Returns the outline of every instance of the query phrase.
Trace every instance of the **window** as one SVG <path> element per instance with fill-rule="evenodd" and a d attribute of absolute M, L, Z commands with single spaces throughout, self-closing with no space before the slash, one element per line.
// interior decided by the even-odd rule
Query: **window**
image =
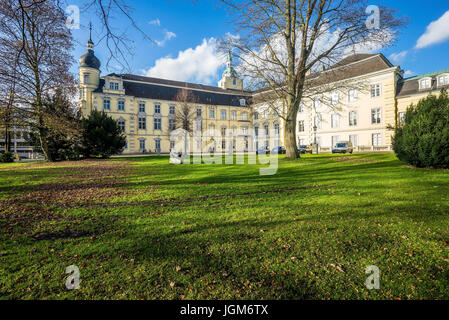
<path fill-rule="evenodd" d="M 335 115 L 331 115 L 331 127 L 334 128 L 339 128 L 340 124 L 340 116 L 337 114 L 333 114 Z"/>
<path fill-rule="evenodd" d="M 381 85 L 379 84 L 374 84 L 376 85 L 371 85 L 371 91 L 370 89 L 371 94 L 371 98 L 373 98 L 381 96 Z"/>
<path fill-rule="evenodd" d="M 258 112 L 254 112 L 254 120 L 258 120 L 259 119 L 259 115 Z"/>
<path fill-rule="evenodd" d="M 161 112 L 161 106 L 159 104 L 155 104 L 154 107 L 154 114 L 160 114 Z"/>
<path fill-rule="evenodd" d="M 117 122 L 119 127 L 122 131 L 123 132 L 125 132 L 126 127 L 125 126 L 125 120 L 121 119 L 120 118 Z"/>
<path fill-rule="evenodd" d="M 234 126 L 232 128 L 232 135 L 235 136 L 237 135 L 237 128 L 238 127 Z"/>
<path fill-rule="evenodd" d="M 357 126 L 357 117 L 358 119 L 357 113 L 356 111 L 353 111 L 349 112 L 349 126 Z"/>
<path fill-rule="evenodd" d="M 211 108 L 209 111 L 209 117 L 211 118 L 215 118 L 215 109 Z"/>
<path fill-rule="evenodd" d="M 255 137 L 258 137 L 259 133 L 259 128 L 260 127 L 256 126 L 254 128 L 254 133 Z"/>
<path fill-rule="evenodd" d="M 240 106 L 245 106 L 246 104 L 246 100 L 245 99 L 241 99 L 239 100 Z"/>
<path fill-rule="evenodd" d="M 336 145 L 339 141 L 339 136 L 332 136 L 332 147 L 336 146 Z"/>
<path fill-rule="evenodd" d="M 175 147 L 175 141 L 170 141 L 170 151 L 172 151 Z"/>
<path fill-rule="evenodd" d="M 154 121 L 154 130 L 161 130 L 161 119 L 159 118 L 155 118 Z"/>
<path fill-rule="evenodd" d="M 116 82 L 110 82 L 109 85 L 110 83 L 109 89 L 112 90 L 119 90 L 119 84 Z"/>
<path fill-rule="evenodd" d="M 83 73 L 83 81 L 86 85 L 87 84 L 90 82 L 90 75 L 89 73 L 85 73 L 84 75 Z"/>
<path fill-rule="evenodd" d="M 227 114 L 226 110 L 221 110 L 220 117 L 221 120 L 226 120 L 227 118 Z"/>
<path fill-rule="evenodd" d="M 431 78 L 425 78 L 420 81 L 420 89 L 427 89 L 431 88 Z"/>
<path fill-rule="evenodd" d="M 320 114 L 319 114 L 315 116 L 314 121 L 314 125 L 317 129 L 321 129 L 322 123 L 322 118 Z"/>
<path fill-rule="evenodd" d="M 349 102 L 353 102 L 357 100 L 358 94 L 357 90 L 356 89 L 353 89 L 349 90 L 348 96 L 348 100 Z"/>
<path fill-rule="evenodd" d="M 231 120 L 237 120 L 237 112 L 235 111 L 231 111 Z"/>
<path fill-rule="evenodd" d="M 125 109 L 125 101 L 121 100 L 119 100 L 118 103 L 118 110 L 120 111 L 124 111 Z"/>
<path fill-rule="evenodd" d="M 248 113 L 246 112 L 242 112 L 241 115 L 241 120 L 246 121 L 248 120 Z"/>
<path fill-rule="evenodd" d="M 169 113 L 170 115 L 174 115 L 175 113 L 175 106 L 174 105 L 170 105 L 169 108 Z"/>
<path fill-rule="evenodd" d="M 145 150 L 145 141 L 144 139 L 140 139 L 139 142 L 139 149 L 141 150 Z"/>
<path fill-rule="evenodd" d="M 201 117 L 202 115 L 202 109 L 201 108 L 197 108 L 196 111 L 196 113 L 197 117 Z"/>
<path fill-rule="evenodd" d="M 146 130 L 146 118 L 144 117 L 139 117 L 138 120 L 138 129 L 145 130 Z"/>
<path fill-rule="evenodd" d="M 125 142 L 125 147 L 123 148 L 128 149 L 128 143 L 126 139 Z"/>
<path fill-rule="evenodd" d="M 264 134 L 265 136 L 269 136 L 269 125 L 268 124 L 264 124 Z"/>
<path fill-rule="evenodd" d="M 242 134 L 244 135 L 248 135 L 248 129 L 249 128 L 245 127 L 240 128 L 242 129 Z"/>
<path fill-rule="evenodd" d="M 169 119 L 169 130 L 175 130 L 176 128 L 176 123 L 175 119 Z"/>
<path fill-rule="evenodd" d="M 110 104 L 111 104 L 109 99 L 104 99 L 103 102 L 103 109 L 106 110 L 110 110 Z"/>
<path fill-rule="evenodd" d="M 350 135 L 349 137 L 349 141 L 352 142 L 353 146 L 353 147 L 357 147 L 358 145 L 358 135 Z"/>
<path fill-rule="evenodd" d="M 299 113 L 303 113 L 304 111 L 304 104 L 301 103 L 299 106 Z"/>
<path fill-rule="evenodd" d="M 161 148 L 161 140 L 159 139 L 155 139 L 155 149 L 160 152 Z"/>
<path fill-rule="evenodd" d="M 337 92 L 333 92 L 331 96 L 331 104 L 334 105 L 338 104 L 339 102 L 339 93 Z"/>
<path fill-rule="evenodd" d="M 374 108 L 376 109 L 371 109 L 371 123 L 374 124 L 380 124 L 381 122 L 381 109 L 379 108 Z"/>
<path fill-rule="evenodd" d="M 447 74 L 443 75 L 442 75 L 438 77 L 438 85 L 441 86 L 449 85 L 449 75 Z"/>
<path fill-rule="evenodd" d="M 404 112 L 399 112 L 399 123 L 401 124 L 405 122 L 405 117 L 406 113 Z"/>
<path fill-rule="evenodd" d="M 321 100 L 318 96 L 316 99 L 315 97 L 314 104 L 314 105 L 316 109 L 320 107 L 321 105 Z"/>
<path fill-rule="evenodd" d="M 226 140 L 224 139 L 222 139 L 221 143 L 221 147 L 222 149 L 226 149 Z"/>
<path fill-rule="evenodd" d="M 278 123 L 275 123 L 274 126 L 275 135 L 279 135 L 280 133 L 280 127 Z"/>
<path fill-rule="evenodd" d="M 142 102 L 140 103 L 139 104 L 139 112 L 144 113 L 145 113 L 145 104 L 146 103 Z"/>
<path fill-rule="evenodd" d="M 226 127 L 222 127 L 221 130 L 221 134 L 222 136 L 226 136 Z"/>
<path fill-rule="evenodd" d="M 305 132 L 305 122 L 304 120 L 300 120 L 298 123 L 298 131 L 301 132 Z"/>
<path fill-rule="evenodd" d="M 376 134 L 372 134 L 372 145 L 376 147 L 377 146 L 381 146 L 382 144 L 382 137 L 380 133 L 374 133 Z"/>
<path fill-rule="evenodd" d="M 236 85 L 236 79 L 233 79 L 233 85 Z"/>

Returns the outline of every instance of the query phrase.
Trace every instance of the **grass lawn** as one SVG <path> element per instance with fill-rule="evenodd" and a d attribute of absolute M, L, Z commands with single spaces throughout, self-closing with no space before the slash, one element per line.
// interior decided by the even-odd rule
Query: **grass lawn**
<path fill-rule="evenodd" d="M 167 157 L 126 158 L 50 164 L 44 163 L 0 165 L 0 298 L 7 299 L 449 299 L 449 171 L 415 169 L 402 164 L 391 154 L 359 154 L 352 156 L 304 156 L 296 162 L 280 158 L 278 174 L 271 176 L 259 176 L 259 165 L 169 165 Z M 76 264 L 80 270 L 80 290 L 65 289 L 65 268 Z M 380 268 L 380 290 L 367 290 L 365 268 L 371 264 Z"/>

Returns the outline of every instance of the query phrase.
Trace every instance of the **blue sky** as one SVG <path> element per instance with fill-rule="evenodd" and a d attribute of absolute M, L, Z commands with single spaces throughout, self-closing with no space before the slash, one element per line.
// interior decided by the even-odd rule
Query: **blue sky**
<path fill-rule="evenodd" d="M 134 42 L 133 48 L 134 56 L 128 58 L 132 73 L 185 81 L 216 85 L 223 69 L 223 57 L 216 54 L 215 41 L 227 33 L 236 34 L 230 18 L 217 0 L 141 0 L 128 2 L 135 8 L 133 15 L 138 24 L 156 43 L 143 40 L 141 35 L 131 27 L 129 22 L 122 16 L 118 15 L 114 22 L 114 29 L 119 32 L 126 32 Z M 432 0 L 427 3 L 415 0 L 380 0 L 371 4 L 383 4 L 398 10 L 400 15 L 409 16 L 409 25 L 401 31 L 398 41 L 393 46 L 379 50 L 395 64 L 399 64 L 408 76 L 441 70 L 449 68 L 449 2 L 445 0 Z M 85 44 L 88 38 L 88 30 L 87 26 L 90 20 L 94 25 L 93 39 L 96 45 L 96 54 L 103 63 L 102 75 L 112 72 L 121 72 L 112 68 L 106 69 L 105 65 L 108 54 L 104 44 L 97 41 L 101 33 L 100 24 L 90 12 L 82 12 L 80 17 L 81 29 L 72 31 L 77 43 L 73 54 L 76 59 L 85 52 Z M 75 64 L 72 71 L 78 72 Z"/>

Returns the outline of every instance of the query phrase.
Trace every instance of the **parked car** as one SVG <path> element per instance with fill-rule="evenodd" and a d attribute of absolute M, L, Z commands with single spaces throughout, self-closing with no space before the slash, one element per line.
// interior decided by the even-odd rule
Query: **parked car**
<path fill-rule="evenodd" d="M 308 153 L 312 154 L 312 150 L 311 146 L 307 145 L 300 145 L 298 148 L 298 150 L 300 154 L 304 154 Z"/>
<path fill-rule="evenodd" d="M 353 152 L 353 146 L 352 142 L 347 141 L 343 141 L 341 142 L 337 142 L 333 148 L 332 151 L 333 154 L 337 153 L 341 153 L 345 154 L 348 153 L 352 154 Z"/>
<path fill-rule="evenodd" d="M 273 148 L 271 151 L 272 154 L 286 154 L 286 149 L 284 147 L 280 146 Z"/>
<path fill-rule="evenodd" d="M 268 154 L 269 152 L 269 150 L 267 146 L 263 146 L 265 147 L 262 147 L 256 150 L 256 154 Z"/>

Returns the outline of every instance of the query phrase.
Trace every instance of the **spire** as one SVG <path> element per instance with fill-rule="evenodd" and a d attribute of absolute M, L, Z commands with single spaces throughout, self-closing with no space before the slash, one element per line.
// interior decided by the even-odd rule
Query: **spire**
<path fill-rule="evenodd" d="M 92 24 L 90 21 L 89 26 L 89 39 L 87 43 L 87 50 L 92 50 L 92 52 L 94 48 L 94 44 L 92 40 Z"/>
<path fill-rule="evenodd" d="M 223 74 L 223 77 L 236 78 L 237 76 L 237 74 L 232 64 L 232 58 L 231 51 L 229 48 L 228 53 L 227 60 L 226 69 Z"/>

